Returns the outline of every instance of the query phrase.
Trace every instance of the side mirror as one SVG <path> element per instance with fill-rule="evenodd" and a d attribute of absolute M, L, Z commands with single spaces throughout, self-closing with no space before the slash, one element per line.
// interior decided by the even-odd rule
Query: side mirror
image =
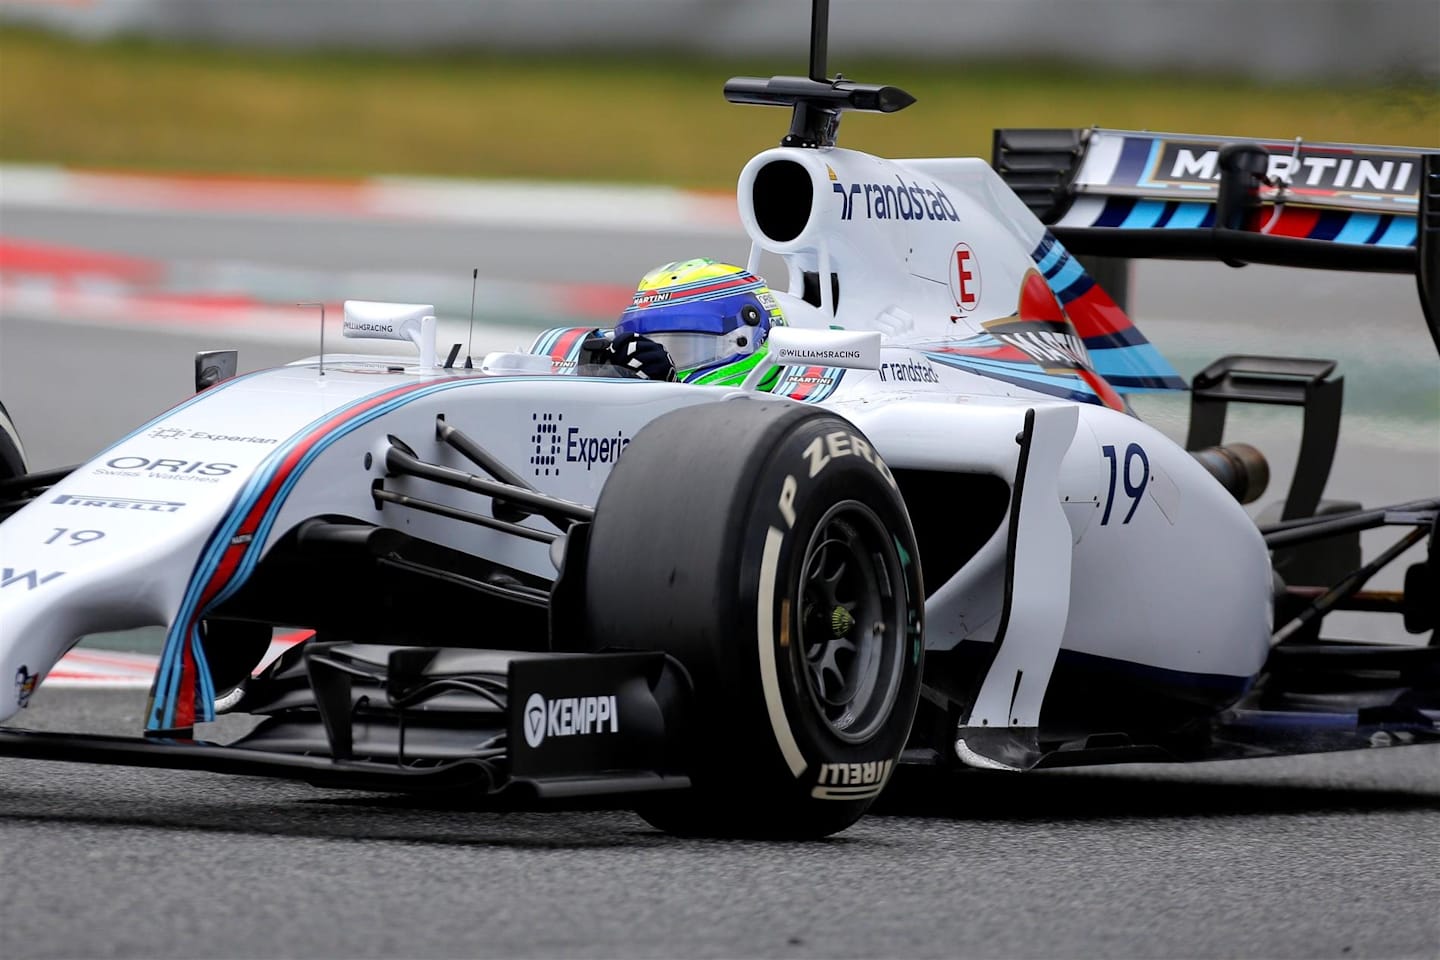
<path fill-rule="evenodd" d="M 842 368 L 876 370 L 880 365 L 882 333 L 878 331 L 860 331 L 772 327 L 767 339 L 768 351 L 764 361 L 752 369 L 742 384 L 742 389 L 754 390 L 773 368 L 789 365 L 813 365 Z"/>
<path fill-rule="evenodd" d="M 197 393 L 236 376 L 238 368 L 238 351 L 233 349 L 196 352 L 195 358 L 195 388 Z"/>
<path fill-rule="evenodd" d="M 409 341 L 415 344 L 419 351 L 421 368 L 433 368 L 436 364 L 435 336 L 436 330 L 435 311 L 433 305 L 353 300 L 345 300 L 342 335 L 347 338 L 364 338 Z"/>

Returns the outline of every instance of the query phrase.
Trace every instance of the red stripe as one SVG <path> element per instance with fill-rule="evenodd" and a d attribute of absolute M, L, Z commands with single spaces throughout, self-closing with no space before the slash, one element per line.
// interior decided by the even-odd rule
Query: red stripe
<path fill-rule="evenodd" d="M 200 599 L 186 625 L 181 682 L 177 694 L 176 728 L 192 727 L 194 721 L 195 681 L 194 663 L 189 639 L 211 600 L 220 593 L 233 577 L 248 550 L 256 544 L 253 536 L 281 487 L 299 462 L 316 443 L 341 425 L 397 397 L 461 377 L 400 386 L 338 413 L 323 423 L 289 451 L 240 525 L 215 570 L 202 590 Z M 236 542 L 242 536 L 247 539 Z"/>
<path fill-rule="evenodd" d="M 567 359 L 571 350 L 580 338 L 590 332 L 592 328 L 584 327 L 578 327 L 568 330 L 562 334 L 554 347 L 550 350 L 549 356 L 556 361 L 562 361 Z"/>
<path fill-rule="evenodd" d="M 963 347 L 953 346 L 936 348 L 933 352 L 962 356 L 971 356 L 990 360 L 1034 364 L 1033 360 L 1019 349 L 1012 346 L 1000 344 L 995 346 L 983 347 Z"/>
<path fill-rule="evenodd" d="M 1309 236 L 1320 217 L 1320 211 L 1307 208 L 1287 207 L 1279 212 L 1278 216 L 1263 231 L 1268 235 L 1305 238 Z"/>
<path fill-rule="evenodd" d="M 801 383 L 787 395 L 790 399 L 802 400 L 810 395 L 820 385 L 817 379 Z M 818 378 L 822 376 L 825 368 L 817 366 L 806 367 L 802 377 Z"/>
<path fill-rule="evenodd" d="M 1128 316 L 1113 300 L 1104 289 L 1097 284 L 1066 305 L 1065 311 L 1077 333 L 1082 339 L 1113 334 L 1131 329 L 1134 325 Z"/>
<path fill-rule="evenodd" d="M 1122 412 L 1125 408 L 1124 402 L 1111 385 L 1095 372 L 1080 368 L 1077 372 L 1082 381 L 1086 382 L 1106 406 Z"/>
<path fill-rule="evenodd" d="M 192 728 L 195 721 L 196 679 L 196 666 L 192 649 L 191 631 L 187 629 L 182 652 L 182 668 L 177 700 L 174 727 L 178 729 Z"/>

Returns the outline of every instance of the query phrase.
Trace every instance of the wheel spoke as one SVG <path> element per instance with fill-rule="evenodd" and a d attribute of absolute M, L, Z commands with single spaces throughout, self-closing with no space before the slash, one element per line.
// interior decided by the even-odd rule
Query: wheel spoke
<path fill-rule="evenodd" d="M 817 526 L 801 568 L 799 616 L 799 649 L 804 658 L 804 674 L 814 707 L 833 732 L 848 740 L 861 740 L 871 731 L 895 696 L 901 667 L 893 638 L 901 635 L 898 621 L 893 633 L 884 628 L 897 616 L 891 571 L 890 536 L 867 506 L 851 501 L 838 506 Z"/>

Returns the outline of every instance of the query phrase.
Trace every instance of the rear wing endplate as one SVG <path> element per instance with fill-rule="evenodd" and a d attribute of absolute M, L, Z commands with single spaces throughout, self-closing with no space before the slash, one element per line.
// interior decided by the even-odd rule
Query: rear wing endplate
<path fill-rule="evenodd" d="M 1012 129 L 995 131 L 992 164 L 1009 186 L 1072 253 L 1124 258 L 1218 259 L 1236 266 L 1259 263 L 1326 269 L 1413 274 L 1417 278 L 1422 309 L 1436 346 L 1440 351 L 1440 150 L 1199 136 L 1093 129 Z"/>

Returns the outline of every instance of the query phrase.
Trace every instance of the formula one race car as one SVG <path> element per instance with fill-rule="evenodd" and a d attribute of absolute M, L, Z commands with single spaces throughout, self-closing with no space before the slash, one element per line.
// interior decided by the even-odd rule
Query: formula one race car
<path fill-rule="evenodd" d="M 887 160 L 834 146 L 844 110 L 895 112 L 914 101 L 900 89 L 825 78 L 823 16 L 817 17 L 809 76 L 730 80 L 731 101 L 792 107 L 790 133 L 742 169 L 737 203 L 754 247 L 747 267 L 687 281 L 648 277 L 616 332 L 561 329 L 544 334 L 530 352 L 438 360 L 430 306 L 348 302 L 346 335 L 415 341 L 420 358 L 329 355 L 236 377 L 232 352 L 202 355 L 195 394 L 73 470 L 26 474 L 13 424 L 1 431 L 0 530 L 0 719 L 26 707 L 53 664 L 85 633 L 160 624 L 168 630 L 141 737 L 122 738 L 0 730 L 0 755 L 203 769 L 386 790 L 445 789 L 512 803 L 538 797 L 620 794 L 659 827 L 688 834 L 822 836 L 854 823 L 904 762 L 1013 770 L 1131 760 L 1201 760 L 1440 741 L 1440 648 L 1435 645 L 1440 500 L 1338 512 L 1320 500 L 1337 437 L 1341 387 L 1329 361 L 1226 356 L 1194 379 L 1189 441 L 1184 449 L 1131 413 L 1126 394 L 1186 386 L 1074 255 L 1189 257 L 1415 273 L 1429 328 L 1440 346 L 1440 154 L 1401 149 L 1239 141 L 1101 130 L 999 131 L 993 167 L 979 159 Z M 1265 484 L 1262 456 L 1221 436 L 1231 403 L 1297 404 L 1306 414 L 1299 467 L 1279 520 L 1259 527 L 1242 506 Z M 727 378 L 645 379 L 606 359 L 624 341 L 659 343 L 683 371 L 722 341 L 745 355 L 744 370 Z M 1319 638 L 1328 612 L 1344 608 L 1391 611 L 1430 645 L 1350 644 Z M 1363 591 L 1373 572 L 1423 540 L 1428 558 L 1408 568 L 1403 593 Z M 196 738 L 218 711 L 259 717 L 253 732 L 225 745 Z M 1357 531 L 1388 524 L 1408 530 L 1394 547 L 1362 564 Z M 277 625 L 310 628 L 314 636 L 254 673 Z M 785 259 L 787 289 L 770 291 L 756 275 L 763 251 Z M 740 336 L 712 310 L 739 302 Z M 654 323 L 688 305 L 691 327 Z"/>

